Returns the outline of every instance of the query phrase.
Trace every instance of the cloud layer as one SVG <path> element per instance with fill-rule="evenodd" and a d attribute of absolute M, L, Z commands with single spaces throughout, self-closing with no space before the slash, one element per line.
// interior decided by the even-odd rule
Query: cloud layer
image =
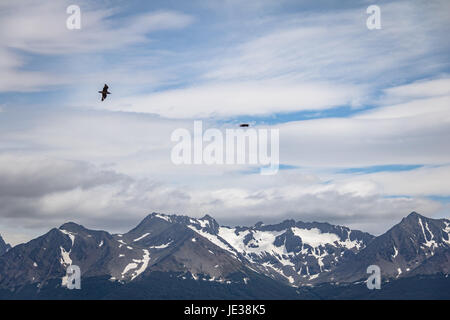
<path fill-rule="evenodd" d="M 82 30 L 68 31 L 65 24 L 68 1 L 17 2 L 7 0 L 0 3 L 0 233 L 13 244 L 27 240 L 58 224 L 72 220 L 90 227 L 122 232 L 133 226 L 148 213 L 154 211 L 202 216 L 207 212 L 225 224 L 253 224 L 257 221 L 274 222 L 287 218 L 308 221 L 328 221 L 375 233 L 382 232 L 413 210 L 435 217 L 448 216 L 450 182 L 450 85 L 447 35 L 450 30 L 448 1 L 407 2 L 402 0 L 381 2 L 382 30 L 371 31 L 366 28 L 366 7 L 348 2 L 317 4 L 287 0 L 275 3 L 271 1 L 217 1 L 181 3 L 175 7 L 154 2 L 137 6 L 136 2 L 119 3 L 79 1 L 82 12 Z M 241 121 L 250 122 L 254 128 L 279 129 L 281 171 L 275 176 L 260 176 L 255 166 L 175 165 L 170 161 L 171 133 L 179 127 L 192 131 L 194 120 L 203 119 L 205 128 L 233 129 Z M 113 94 L 100 104 L 97 92 L 106 81 Z"/>

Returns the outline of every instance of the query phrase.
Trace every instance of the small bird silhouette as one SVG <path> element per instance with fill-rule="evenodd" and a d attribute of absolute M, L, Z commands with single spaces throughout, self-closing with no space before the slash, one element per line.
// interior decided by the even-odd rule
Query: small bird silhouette
<path fill-rule="evenodd" d="M 240 124 L 240 127 L 249 127 L 249 124 Z"/>
<path fill-rule="evenodd" d="M 112 94 L 108 91 L 108 87 L 109 88 L 107 84 L 105 84 L 103 90 L 101 91 L 97 91 L 102 94 L 102 98 L 101 101 L 104 101 L 106 98 L 108 94 Z"/>

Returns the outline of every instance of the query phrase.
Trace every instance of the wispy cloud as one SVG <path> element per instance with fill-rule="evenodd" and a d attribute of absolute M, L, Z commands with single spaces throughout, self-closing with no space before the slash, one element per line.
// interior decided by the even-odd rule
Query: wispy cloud
<path fill-rule="evenodd" d="M 324 109 L 344 105 L 350 105 L 357 103 L 358 97 L 362 95 L 363 89 L 356 86 L 336 85 L 324 83 L 293 83 L 261 81 L 263 82 L 239 82 L 205 85 L 183 89 L 168 90 L 160 93 L 121 99 L 107 106 L 107 108 L 119 111 L 135 112 L 156 114 L 168 118 L 204 118 L 213 117 L 217 118 L 237 116 L 242 114 L 251 115 L 265 115 L 274 113 L 295 111 Z"/>
<path fill-rule="evenodd" d="M 48 90 L 51 86 L 74 84 L 87 77 L 83 73 L 99 72 L 104 67 L 114 70 L 117 76 L 124 70 L 110 62 L 106 65 L 103 61 L 101 66 L 92 65 L 87 58 L 85 62 L 87 66 L 77 70 L 69 66 L 73 64 L 78 65 L 71 57 L 78 54 L 94 54 L 109 52 L 126 48 L 132 45 L 149 42 L 148 34 L 159 31 L 184 28 L 193 22 L 193 18 L 186 14 L 167 10 L 139 13 L 131 17 L 124 17 L 118 16 L 119 8 L 110 8 L 87 1 L 80 1 L 82 25 L 80 30 L 69 30 L 66 26 L 66 20 L 69 16 L 65 11 L 72 2 L 64 1 L 44 1 L 37 4 L 32 1 L 8 1 L 2 4 L 2 10 L 0 14 L 0 70 L 3 76 L 0 82 L 0 91 L 23 91 Z M 58 69 L 37 71 L 33 63 L 39 63 L 55 56 L 61 56 L 66 59 L 63 63 L 59 64 Z"/>
<path fill-rule="evenodd" d="M 448 21 L 439 4 L 447 6 L 439 1 L 425 5 L 406 2 L 383 3 L 383 28 L 379 31 L 369 31 L 365 25 L 367 15 L 363 6 L 328 12 L 286 13 L 265 19 L 250 20 L 249 24 L 256 32 L 234 34 L 235 30 L 223 47 L 208 48 L 210 53 L 207 60 L 193 61 L 198 70 L 196 77 L 187 81 L 178 89 L 123 98 L 112 106 L 116 110 L 159 114 L 164 117 L 182 118 L 187 117 L 223 117 L 321 109 L 345 105 L 358 106 L 378 103 L 378 98 L 385 88 L 404 83 L 406 79 L 418 79 L 431 76 L 449 67 L 445 53 L 449 48 L 448 44 L 439 40 L 445 37 Z M 393 90 L 387 94 L 394 95 Z M 429 86 L 440 86 L 436 83 Z"/>
<path fill-rule="evenodd" d="M 182 28 L 193 22 L 192 17 L 185 14 L 172 11 L 163 11 L 140 13 L 130 17 L 121 17 L 116 15 L 120 12 L 119 8 L 113 8 L 97 5 L 87 1 L 81 1 L 79 5 L 82 9 L 81 13 L 82 25 L 80 30 L 69 30 L 66 26 L 66 20 L 69 16 L 65 11 L 71 3 L 67 1 L 44 1 L 37 6 L 33 5 L 30 11 L 32 1 L 18 3 L 11 1 L 9 7 L 4 8 L 4 12 L 0 25 L 2 30 L 0 36 L 6 46 L 34 53 L 49 54 L 69 54 L 118 48 L 132 44 L 147 41 L 147 34 L 159 30 Z"/>

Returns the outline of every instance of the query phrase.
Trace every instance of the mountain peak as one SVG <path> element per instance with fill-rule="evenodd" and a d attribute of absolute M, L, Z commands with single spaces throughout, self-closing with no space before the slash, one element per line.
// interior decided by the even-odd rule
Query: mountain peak
<path fill-rule="evenodd" d="M 84 226 L 78 224 L 74 222 L 68 222 L 66 223 L 65 223 L 59 227 L 59 230 L 64 230 L 72 232 L 82 231 L 85 230 Z"/>
<path fill-rule="evenodd" d="M 423 216 L 418 213 L 414 211 L 410 213 L 407 217 L 412 217 L 416 218 L 414 217 L 419 217 L 424 218 Z"/>
<path fill-rule="evenodd" d="M 0 255 L 2 255 L 2 254 L 7 252 L 11 247 L 9 244 L 5 243 L 5 242 L 1 236 L 0 234 Z"/>
<path fill-rule="evenodd" d="M 199 219 L 201 220 L 214 220 L 214 218 L 208 214 L 206 214 L 201 218 Z"/>
<path fill-rule="evenodd" d="M 129 233 L 138 233 L 147 232 L 149 228 L 155 228 L 153 227 L 159 228 L 158 225 L 162 222 L 170 222 L 170 216 L 163 214 L 155 212 L 151 212 L 153 213 L 147 215 L 144 219 L 142 219 L 136 227 L 129 231 Z"/>
<path fill-rule="evenodd" d="M 428 218 L 414 211 L 407 216 L 402 219 L 401 223 L 416 223 L 420 220 L 418 219 L 424 220 L 428 220 L 431 218 Z"/>
<path fill-rule="evenodd" d="M 159 213 L 155 212 L 153 212 L 149 214 L 143 219 L 142 219 L 140 223 L 145 223 L 151 220 L 156 217 L 167 216 L 164 214 Z"/>
<path fill-rule="evenodd" d="M 259 222 L 255 223 L 254 227 L 257 228 L 258 228 L 264 225 L 265 224 L 261 221 L 257 221 Z"/>

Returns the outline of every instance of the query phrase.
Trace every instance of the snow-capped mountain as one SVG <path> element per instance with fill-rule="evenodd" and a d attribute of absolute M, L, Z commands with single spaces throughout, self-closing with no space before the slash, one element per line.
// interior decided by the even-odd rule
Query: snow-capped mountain
<path fill-rule="evenodd" d="M 207 277 L 212 281 L 227 281 L 227 275 L 244 270 L 245 263 L 223 247 L 211 241 L 206 237 L 201 236 L 191 228 L 192 223 L 202 223 L 206 226 L 204 221 L 182 216 L 170 216 L 154 213 L 145 218 L 138 226 L 127 233 L 113 236 L 122 246 L 144 251 L 140 259 L 129 259 L 127 255 L 121 258 L 128 263 L 119 273 L 112 273 L 113 279 L 122 281 L 128 279 L 133 279 L 143 272 L 147 274 L 153 271 L 167 271 L 184 273 L 195 278 L 199 276 Z M 211 227 L 216 226 L 215 221 L 211 220 Z"/>
<path fill-rule="evenodd" d="M 11 247 L 9 244 L 5 243 L 5 242 L 1 236 L 0 234 L 0 255 L 1 255 L 7 252 Z"/>
<path fill-rule="evenodd" d="M 90 230 L 70 221 L 27 243 L 18 245 L 0 256 L 0 296 L 14 292 L 39 294 L 41 289 L 47 292 L 61 292 L 67 282 L 66 270 L 69 265 L 76 265 L 80 267 L 84 284 L 89 283 L 92 288 L 104 288 L 94 292 L 101 298 L 110 295 L 119 298 L 130 295 L 129 290 L 141 290 L 144 297 L 155 297 L 154 285 L 169 291 L 168 296 L 175 297 L 180 287 L 189 297 L 194 287 L 214 297 L 228 298 L 236 296 L 270 299 L 276 297 L 296 298 L 300 295 L 310 298 L 311 291 L 303 291 L 304 285 L 313 286 L 326 283 L 354 283 L 367 277 L 366 270 L 369 265 L 376 264 L 381 267 L 383 278 L 395 279 L 420 275 L 448 275 L 450 263 L 450 221 L 445 219 L 429 219 L 414 212 L 384 234 L 378 237 L 359 231 L 326 223 L 307 223 L 288 220 L 278 224 L 266 225 L 259 223 L 251 227 L 235 227 L 221 226 L 211 217 L 207 215 L 200 219 L 183 216 L 152 213 L 126 234 L 111 234 L 105 231 Z M 88 290 L 84 294 L 95 293 Z"/>
<path fill-rule="evenodd" d="M 293 285 L 300 285 L 316 278 L 319 274 L 330 271 L 364 248 L 374 238 L 370 234 L 340 226 L 334 226 L 327 223 L 306 223 L 289 220 L 273 225 L 266 225 L 259 223 L 252 227 L 220 227 L 214 219 L 209 216 L 199 219 L 185 218 L 182 222 L 187 224 L 192 230 L 240 259 L 249 263 L 251 267 L 275 279 L 287 282 Z M 180 222 L 180 218 L 176 216 L 166 216 L 167 220 Z"/>
<path fill-rule="evenodd" d="M 231 276 L 240 273 L 242 277 L 232 280 L 244 282 L 249 278 L 245 262 L 192 230 L 185 222 L 193 219 L 186 217 L 171 217 L 159 214 L 150 214 L 139 225 L 128 233 L 112 235 L 104 231 L 89 230 L 80 225 L 71 222 L 51 230 L 46 234 L 25 244 L 18 245 L 0 257 L 0 287 L 11 289 L 32 283 L 39 287 L 44 286 L 49 279 L 61 278 L 61 284 L 65 286 L 67 266 L 74 264 L 80 267 L 83 277 L 108 276 L 109 280 L 125 283 L 141 278 L 155 271 L 180 273 L 181 277 L 194 279 L 203 278 L 221 283 L 231 282 Z"/>
<path fill-rule="evenodd" d="M 117 246 L 114 245 L 116 241 L 107 232 L 88 230 L 81 226 L 74 223 L 66 223 L 58 229 L 54 228 L 44 235 L 33 240 L 25 244 L 21 244 L 16 246 L 0 257 L 0 287 L 14 287 L 32 283 L 40 286 L 50 279 L 58 277 L 64 282 L 64 277 L 66 274 L 66 269 L 69 265 L 76 264 L 82 268 L 84 275 L 91 276 L 103 274 L 110 271 L 110 266 L 115 266 L 115 261 L 111 261 L 112 253 Z"/>
<path fill-rule="evenodd" d="M 383 279 L 394 279 L 419 275 L 435 274 L 439 273 L 448 275 L 450 271 L 450 220 L 444 219 L 429 219 L 413 211 L 399 223 L 382 235 L 377 237 L 355 256 L 344 265 L 337 268 L 330 274 L 317 280 L 322 281 L 351 282 L 367 278 L 366 270 L 369 265 L 379 265 Z"/>
<path fill-rule="evenodd" d="M 367 245 L 374 237 L 366 233 L 324 223 L 305 223 L 288 220 L 276 225 L 264 225 L 260 223 L 252 227 L 222 227 L 211 217 L 207 215 L 200 219 L 183 216 L 154 213 L 148 216 L 135 228 L 124 234 L 111 235 L 107 232 L 90 230 L 74 223 L 67 223 L 41 237 L 19 246 L 12 252 L 4 263 L 0 260 L 0 285 L 9 285 L 10 281 L 3 275 L 14 274 L 14 279 L 20 274 L 20 280 L 13 280 L 14 285 L 30 283 L 43 283 L 50 277 L 64 277 L 67 266 L 74 264 L 80 267 L 84 276 L 108 275 L 112 281 L 127 282 L 154 271 L 166 271 L 186 273 L 188 277 L 208 277 L 211 281 L 230 282 L 228 275 L 238 272 L 242 272 L 242 282 L 246 277 L 246 270 L 250 270 L 291 285 L 306 283 L 335 268 Z"/>

